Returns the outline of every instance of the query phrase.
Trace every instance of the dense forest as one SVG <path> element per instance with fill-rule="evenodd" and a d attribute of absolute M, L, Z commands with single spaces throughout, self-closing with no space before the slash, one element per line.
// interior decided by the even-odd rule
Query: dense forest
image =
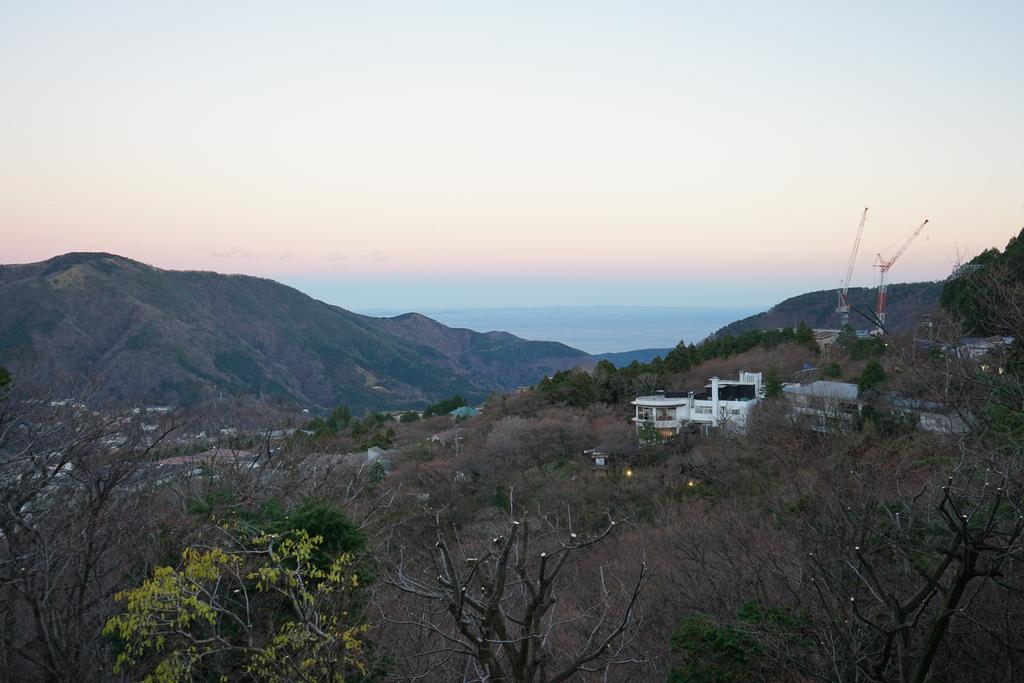
<path fill-rule="evenodd" d="M 110 414 L 26 391 L 17 374 L 0 373 L 0 612 L 0 668 L 9 680 L 514 681 L 664 680 L 679 683 L 742 681 L 1015 681 L 1024 677 L 1024 539 L 1024 366 L 1019 362 L 1024 294 L 1018 239 L 947 284 L 927 340 L 908 335 L 865 340 L 849 334 L 828 349 L 818 348 L 807 326 L 721 336 L 698 345 L 682 345 L 651 363 L 554 374 L 529 391 L 492 395 L 475 418 L 449 416 L 459 397 L 437 403 L 420 419 L 338 408 L 318 419 L 301 418 L 261 430 L 214 427 L 236 423 L 228 413 Z M 740 369 L 766 372 L 769 391 L 743 434 L 682 435 L 664 442 L 639 443 L 628 401 L 654 388 L 691 389 Z M 796 375 L 859 382 L 864 409 L 851 429 L 811 430 L 796 420 L 776 388 Z M 924 431 L 913 410 L 891 411 L 895 394 L 962 417 L 966 430 Z M 962 335 L 1014 335 L 1014 343 L 977 354 L 964 352 Z M 583 450 L 600 447 L 622 466 L 595 472 Z M 193 440 L 200 422 L 207 441 Z"/>

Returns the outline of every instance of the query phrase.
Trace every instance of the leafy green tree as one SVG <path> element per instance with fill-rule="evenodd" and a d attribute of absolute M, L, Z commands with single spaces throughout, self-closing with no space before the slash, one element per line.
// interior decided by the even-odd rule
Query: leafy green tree
<path fill-rule="evenodd" d="M 402 414 L 399 419 L 400 423 L 406 424 L 407 423 L 411 423 L 419 421 L 421 419 L 419 413 L 414 411 L 410 411 Z"/>
<path fill-rule="evenodd" d="M 730 335 L 726 335 L 720 340 L 715 354 L 721 357 L 727 357 L 737 352 L 737 348 L 736 339 Z"/>
<path fill-rule="evenodd" d="M 339 405 L 330 413 L 328 421 L 333 427 L 334 425 L 336 431 L 348 427 L 352 419 L 352 415 L 350 410 L 347 405 Z"/>
<path fill-rule="evenodd" d="M 836 362 L 832 362 L 823 367 L 822 376 L 828 379 L 838 379 L 841 375 L 841 366 Z"/>
<path fill-rule="evenodd" d="M 734 681 L 750 680 L 749 674 L 752 663 L 757 654 L 756 640 L 730 625 L 719 626 L 706 615 L 697 615 L 683 620 L 671 639 L 671 652 L 681 660 L 679 665 L 671 670 L 668 677 L 669 683 L 730 683 Z"/>
<path fill-rule="evenodd" d="M 853 360 L 866 360 L 873 357 L 880 357 L 884 355 L 886 350 L 886 344 L 880 337 L 875 336 L 871 337 L 856 339 L 849 348 L 850 358 Z"/>
<path fill-rule="evenodd" d="M 345 405 L 340 405 L 329 413 L 326 418 L 317 417 L 308 423 L 307 428 L 313 431 L 318 437 L 335 435 L 347 429 L 353 423 L 353 419 L 350 409 Z"/>
<path fill-rule="evenodd" d="M 877 359 L 872 358 L 866 365 L 857 383 L 859 391 L 862 393 L 875 388 L 883 384 L 886 379 L 886 374 L 882 366 Z"/>
<path fill-rule="evenodd" d="M 940 298 L 940 304 L 959 322 L 966 333 L 982 335 L 1013 333 L 1008 327 L 1003 311 L 1013 309 L 1012 303 L 1019 299 L 1019 290 L 1024 284 L 1024 228 L 1020 233 L 1009 241 L 1003 253 L 996 249 L 986 250 L 966 264 L 972 268 L 964 274 L 950 280 L 944 285 Z"/>
<path fill-rule="evenodd" d="M 691 369 L 695 364 L 696 348 L 692 344 L 688 346 L 680 340 L 678 345 L 667 354 L 665 358 L 666 369 L 670 372 L 677 373 L 685 372 Z"/>
<path fill-rule="evenodd" d="M 435 416 L 446 415 L 452 411 L 460 407 L 469 405 L 464 398 L 459 395 L 455 395 L 449 398 L 427 406 L 423 414 L 424 418 Z"/>
<path fill-rule="evenodd" d="M 263 514 L 253 522 L 266 532 L 284 534 L 297 529 L 303 531 L 312 537 L 319 537 L 318 553 L 331 558 L 344 554 L 355 554 L 364 548 L 365 536 L 358 526 L 351 521 L 341 508 L 323 501 L 309 500 L 285 512 L 280 506 L 264 506 Z"/>
<path fill-rule="evenodd" d="M 4 367 L 0 367 L 0 388 L 4 387 L 10 384 L 12 380 L 10 373 Z"/>
<path fill-rule="evenodd" d="M 642 447 L 652 447 L 662 443 L 662 436 L 652 423 L 642 423 L 638 429 L 638 439 Z"/>
<path fill-rule="evenodd" d="M 992 434 L 997 436 L 997 443 L 1002 447 L 1007 447 L 1013 451 L 1018 451 L 1021 443 L 1024 443 L 1024 403 L 1022 403 L 1022 388 L 1019 378 L 1007 373 L 1007 375 L 994 377 L 991 381 L 990 391 L 977 416 Z"/>
<path fill-rule="evenodd" d="M 383 429 L 379 429 L 374 431 L 360 441 L 359 446 L 360 449 L 378 448 L 387 449 L 394 443 L 395 433 L 391 426 Z"/>
<path fill-rule="evenodd" d="M 594 386 L 596 391 L 596 400 L 608 404 L 616 404 L 622 402 L 628 398 L 627 388 L 628 384 L 625 378 L 625 373 L 620 373 L 616 367 L 609 360 L 603 360 L 598 362 L 592 374 Z"/>
<path fill-rule="evenodd" d="M 374 432 L 382 424 L 386 421 L 386 417 L 376 412 L 372 412 L 365 415 L 362 420 L 354 420 L 351 425 L 351 432 L 354 437 L 358 438 Z"/>
<path fill-rule="evenodd" d="M 847 352 L 851 350 L 853 346 L 858 340 L 855 328 L 849 324 L 845 324 L 841 329 L 836 341 L 837 346 Z"/>
<path fill-rule="evenodd" d="M 563 404 L 575 407 L 586 407 L 597 401 L 598 389 L 591 374 L 581 370 L 559 371 L 553 377 L 542 380 L 539 386 L 541 392 L 549 403 Z"/>
<path fill-rule="evenodd" d="M 769 369 L 766 375 L 764 388 L 765 398 L 774 399 L 781 398 L 783 391 L 783 385 L 777 373 L 774 369 Z"/>
<path fill-rule="evenodd" d="M 368 627 L 350 621 L 346 605 L 360 586 L 350 554 L 337 554 L 325 568 L 315 560 L 324 540 L 303 530 L 250 535 L 244 528 L 224 526 L 220 543 L 185 548 L 179 567 L 158 566 L 149 580 L 116 596 L 126 609 L 108 621 L 103 632 L 121 645 L 114 672 L 128 672 L 144 681 L 165 682 L 212 679 L 231 680 L 246 678 L 272 682 L 342 680 L 347 676 L 365 674 L 364 634 Z"/>
<path fill-rule="evenodd" d="M 606 361 L 599 362 L 592 374 L 576 370 L 558 372 L 553 377 L 542 379 L 537 388 L 549 403 L 585 407 L 597 402 L 619 403 L 636 392 L 651 388 L 651 379 L 654 384 L 663 384 L 671 375 L 685 373 L 707 361 L 746 352 L 758 347 L 769 349 L 786 343 L 800 343 L 815 351 L 820 351 L 810 328 L 803 324 L 800 339 L 791 327 L 778 330 L 745 330 L 736 336 L 727 334 L 720 337 L 706 339 L 697 345 L 681 342 L 662 358 L 658 357 L 647 363 L 634 361 L 621 369 Z"/>
<path fill-rule="evenodd" d="M 781 680 L 772 675 L 772 662 L 766 647 L 767 643 L 775 644 L 791 655 L 807 648 L 809 622 L 805 616 L 774 607 L 766 607 L 751 601 L 741 606 L 733 623 L 718 624 L 708 615 L 700 614 L 684 619 L 671 637 L 670 648 L 676 664 L 669 672 L 668 683 L 731 683 L 735 681 Z"/>
<path fill-rule="evenodd" d="M 814 335 L 813 329 L 808 326 L 805 322 L 801 321 L 794 335 L 794 340 L 798 343 L 807 347 L 809 350 L 820 351 L 820 348 Z"/>
<path fill-rule="evenodd" d="M 913 433 L 919 427 L 919 417 L 916 413 L 910 412 L 905 413 L 886 409 L 875 405 L 868 404 L 863 407 L 861 414 L 861 421 L 863 429 L 869 426 L 878 434 L 887 438 L 893 438 Z"/>

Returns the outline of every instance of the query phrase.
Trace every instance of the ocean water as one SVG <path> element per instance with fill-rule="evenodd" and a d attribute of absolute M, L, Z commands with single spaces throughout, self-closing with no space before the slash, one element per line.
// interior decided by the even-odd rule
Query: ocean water
<path fill-rule="evenodd" d="M 588 307 L 457 308 L 424 309 L 416 311 L 451 327 L 466 328 L 481 332 L 497 330 L 506 331 L 526 339 L 535 340 L 558 341 L 590 353 L 602 353 L 628 351 L 637 349 L 674 347 L 680 340 L 690 343 L 697 343 L 726 324 L 765 310 L 766 306 L 726 307 L 719 308 L 594 306 Z M 393 309 L 369 309 L 357 311 L 365 315 L 389 317 L 407 312 Z"/>

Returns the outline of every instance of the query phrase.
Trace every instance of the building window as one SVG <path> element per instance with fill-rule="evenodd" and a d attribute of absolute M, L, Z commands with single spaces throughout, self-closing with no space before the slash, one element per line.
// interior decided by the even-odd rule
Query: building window
<path fill-rule="evenodd" d="M 675 412 L 674 408 L 666 408 L 658 407 L 656 413 L 656 419 L 659 421 L 666 421 L 675 419 Z"/>
<path fill-rule="evenodd" d="M 712 407 L 697 407 L 694 411 L 698 414 L 708 415 L 712 414 Z"/>
<path fill-rule="evenodd" d="M 649 421 L 653 420 L 653 408 L 648 407 L 637 406 L 637 419 L 640 421 Z"/>

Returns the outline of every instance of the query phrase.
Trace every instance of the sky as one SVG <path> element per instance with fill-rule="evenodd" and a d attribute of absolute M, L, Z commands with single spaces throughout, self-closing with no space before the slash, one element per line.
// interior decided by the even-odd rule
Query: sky
<path fill-rule="evenodd" d="M 958 259 L 1007 242 L 1024 224 L 1024 50 L 1019 49 L 1024 3 L 1016 2 L 442 2 L 10 2 L 0 3 L 0 263 L 31 262 L 69 251 L 109 251 L 165 268 L 194 268 L 272 277 L 345 307 L 414 309 L 440 306 L 759 305 L 840 283 L 862 209 L 870 207 L 853 285 L 876 283 L 872 261 L 928 218 L 930 224 L 891 270 L 893 282 L 944 278 Z"/>

